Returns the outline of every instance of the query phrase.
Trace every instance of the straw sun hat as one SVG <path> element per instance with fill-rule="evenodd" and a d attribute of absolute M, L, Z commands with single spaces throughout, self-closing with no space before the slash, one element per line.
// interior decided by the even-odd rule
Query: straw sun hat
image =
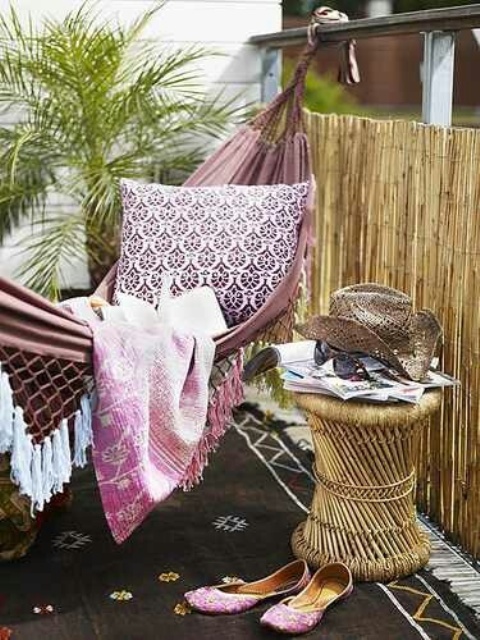
<path fill-rule="evenodd" d="M 401 373 L 414 380 L 421 380 L 428 371 L 438 343 L 442 335 L 442 329 L 436 317 L 428 309 L 414 312 L 411 298 L 398 290 L 372 283 L 354 285 L 340 289 L 331 294 L 329 316 L 315 316 L 306 323 L 295 328 L 306 339 L 324 340 L 331 346 L 342 351 L 364 353 L 385 361 Z"/>

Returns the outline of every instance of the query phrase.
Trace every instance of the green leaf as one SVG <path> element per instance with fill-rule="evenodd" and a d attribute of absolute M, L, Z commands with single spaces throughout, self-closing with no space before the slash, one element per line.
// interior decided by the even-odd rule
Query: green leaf
<path fill-rule="evenodd" d="M 127 27 L 103 15 L 95 2 L 86 2 L 62 19 L 48 18 L 41 21 L 21 20 L 14 7 L 0 17 L 0 112 L 12 122 L 0 128 L 0 242 L 20 224 L 39 222 L 43 224 L 41 234 L 36 226 L 22 272 L 31 287 L 53 296 L 58 291 L 62 266 L 68 259 L 68 245 L 78 255 L 82 244 L 101 254 L 103 237 L 110 238 L 102 250 L 112 255 L 112 240 L 118 232 L 121 211 L 118 184 L 122 177 L 150 180 L 157 177 L 177 183 L 199 164 L 211 147 L 211 140 L 222 136 L 244 113 L 221 95 L 208 99 L 202 90 L 198 68 L 213 52 L 201 47 L 175 48 L 170 44 L 145 39 L 145 29 L 166 3 L 159 0 Z M 52 215 L 52 200 L 69 203 L 73 219 Z M 90 256 L 91 263 L 102 262 L 101 256 Z"/>
<path fill-rule="evenodd" d="M 63 268 L 73 265 L 84 257 L 86 249 L 85 242 L 85 223 L 81 217 L 66 214 L 49 218 L 35 225 L 36 229 L 25 244 L 24 250 L 27 257 L 22 267 L 19 271 L 19 276 L 25 280 L 26 285 L 45 296 L 53 300 L 59 300 Z"/>

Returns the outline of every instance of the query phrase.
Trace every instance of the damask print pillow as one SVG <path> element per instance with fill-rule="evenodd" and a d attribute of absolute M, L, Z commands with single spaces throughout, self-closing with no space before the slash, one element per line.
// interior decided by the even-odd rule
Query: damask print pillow
<path fill-rule="evenodd" d="M 115 295 L 119 292 L 131 294 L 150 302 L 155 302 L 161 293 L 163 276 L 168 275 L 172 282 L 171 295 L 175 295 L 206 284 L 214 289 L 229 326 L 243 322 L 262 306 L 287 273 L 294 259 L 299 232 L 307 201 L 308 182 L 291 185 L 182 187 L 165 186 L 160 184 L 142 184 L 124 179 L 121 183 L 123 218 L 121 250 L 117 274 Z"/>

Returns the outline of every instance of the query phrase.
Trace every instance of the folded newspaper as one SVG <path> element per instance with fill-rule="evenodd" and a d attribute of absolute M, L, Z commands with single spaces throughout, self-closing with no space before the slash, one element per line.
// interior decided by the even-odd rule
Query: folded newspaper
<path fill-rule="evenodd" d="M 306 340 L 267 347 L 258 353 L 246 366 L 247 379 L 274 366 L 281 367 L 284 371 L 282 377 L 285 389 L 299 393 L 319 393 L 337 397 L 343 400 L 353 399 L 374 402 L 401 402 L 418 403 L 426 389 L 460 385 L 459 381 L 444 373 L 435 370 L 438 360 L 432 361 L 432 367 L 421 382 L 412 381 L 402 376 L 387 364 L 368 356 L 357 356 L 367 373 L 366 379 L 358 380 L 338 377 L 335 373 L 332 359 L 321 365 L 315 364 L 314 357 L 315 341 Z"/>

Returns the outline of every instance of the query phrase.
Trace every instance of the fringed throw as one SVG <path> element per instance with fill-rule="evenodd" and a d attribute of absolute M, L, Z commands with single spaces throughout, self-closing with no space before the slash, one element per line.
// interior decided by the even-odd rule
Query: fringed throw
<path fill-rule="evenodd" d="M 180 485 L 202 441 L 205 429 L 209 397 L 208 382 L 212 368 L 215 348 L 213 341 L 206 336 L 195 336 L 179 333 L 164 324 L 145 330 L 126 323 L 99 322 L 92 326 L 93 332 L 95 381 L 98 400 L 93 417 L 93 459 L 105 515 L 113 536 L 117 543 L 123 542 L 145 518 L 155 505 L 164 500 Z"/>
<path fill-rule="evenodd" d="M 207 415 L 207 425 L 181 484 L 186 491 L 203 480 L 203 470 L 208 464 L 208 456 L 218 448 L 219 443 L 229 426 L 232 416 L 233 408 L 242 402 L 244 395 L 242 379 L 242 355 L 240 353 L 225 359 L 216 365 L 218 375 L 212 375 L 210 381 L 211 391 Z"/>

